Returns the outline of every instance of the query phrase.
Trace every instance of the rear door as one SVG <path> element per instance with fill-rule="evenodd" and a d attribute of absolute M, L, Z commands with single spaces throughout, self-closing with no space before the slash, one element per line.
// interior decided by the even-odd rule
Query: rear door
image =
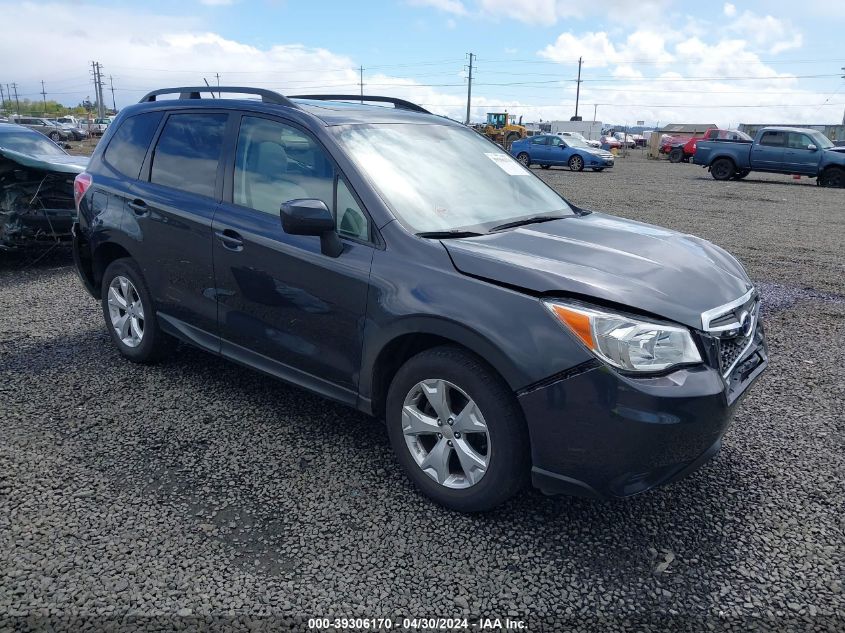
<path fill-rule="evenodd" d="M 172 329 L 204 346 L 216 348 L 217 310 L 212 261 L 212 219 L 220 198 L 222 183 L 221 155 L 230 115 L 225 111 L 212 111 L 205 109 L 194 111 L 179 110 L 166 115 L 142 170 L 142 178 L 133 185 L 121 230 L 139 243 L 135 251 L 165 327 Z"/>
<path fill-rule="evenodd" d="M 784 166 L 784 153 L 786 142 L 786 132 L 778 130 L 771 130 L 763 132 L 760 141 L 752 146 L 750 158 L 752 168 L 757 170 L 770 171 L 782 171 Z"/>
<path fill-rule="evenodd" d="M 813 141 L 807 134 L 796 132 L 788 132 L 786 140 L 786 146 L 784 154 L 784 161 L 792 173 L 799 174 L 816 175 L 821 154 L 818 148 L 812 150 L 808 148 L 815 145 Z"/>
<path fill-rule="evenodd" d="M 213 221 L 215 271 L 223 354 L 350 404 L 356 401 L 370 269 L 373 256 L 375 232 L 371 220 L 335 165 L 325 147 L 307 131 L 282 119 L 246 114 L 241 119 L 237 142 L 227 167 L 225 199 Z M 319 237 L 290 235 L 283 231 L 279 213 L 282 202 L 303 198 L 321 199 L 333 211 L 345 250 L 336 258 L 321 253 Z"/>

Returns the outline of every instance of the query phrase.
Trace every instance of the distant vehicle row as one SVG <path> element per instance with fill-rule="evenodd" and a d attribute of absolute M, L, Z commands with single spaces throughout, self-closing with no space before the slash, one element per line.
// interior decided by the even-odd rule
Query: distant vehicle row
<path fill-rule="evenodd" d="M 510 152 L 524 167 L 529 167 L 533 164 L 539 164 L 544 170 L 552 166 L 566 166 L 573 171 L 582 171 L 586 168 L 599 172 L 614 166 L 614 155 L 607 151 L 590 145 L 574 136 L 563 137 L 551 134 L 544 134 L 531 137 L 513 142 L 510 147 Z"/>

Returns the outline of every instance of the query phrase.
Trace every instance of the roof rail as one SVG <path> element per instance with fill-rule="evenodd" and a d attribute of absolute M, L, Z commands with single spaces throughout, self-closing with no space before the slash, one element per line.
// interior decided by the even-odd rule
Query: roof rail
<path fill-rule="evenodd" d="M 148 93 L 140 100 L 141 103 L 146 102 L 155 102 L 158 95 L 173 94 L 180 94 L 179 99 L 201 99 L 201 93 L 222 93 L 224 92 L 256 95 L 261 96 L 262 102 L 288 106 L 296 108 L 297 106 L 286 97 L 274 91 L 259 88 L 232 86 L 211 87 L 209 86 L 201 86 L 199 87 L 181 87 L 167 88 L 155 90 Z"/>
<path fill-rule="evenodd" d="M 310 95 L 290 95 L 289 98 L 336 101 L 350 101 L 390 103 L 396 108 L 427 114 L 431 114 L 429 111 L 414 103 L 401 99 L 383 96 L 363 95 L 329 94 L 312 94 Z"/>

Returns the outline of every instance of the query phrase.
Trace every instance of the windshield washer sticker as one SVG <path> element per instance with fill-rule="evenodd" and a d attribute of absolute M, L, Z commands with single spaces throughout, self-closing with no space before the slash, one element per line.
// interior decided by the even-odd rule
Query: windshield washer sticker
<path fill-rule="evenodd" d="M 485 153 L 486 156 L 508 174 L 514 176 L 524 176 L 529 175 L 530 172 L 506 155 L 501 153 Z"/>

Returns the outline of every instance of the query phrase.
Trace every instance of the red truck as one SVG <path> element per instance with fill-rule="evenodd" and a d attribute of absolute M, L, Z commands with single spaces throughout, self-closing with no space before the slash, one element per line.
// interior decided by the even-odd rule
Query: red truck
<path fill-rule="evenodd" d="M 711 128 L 706 131 L 703 137 L 671 137 L 666 139 L 661 145 L 660 152 L 668 154 L 670 162 L 676 163 L 687 162 L 695 155 L 697 141 L 705 140 L 710 141 L 752 141 L 751 137 L 743 132 L 736 130 L 731 130 L 715 128 Z"/>

